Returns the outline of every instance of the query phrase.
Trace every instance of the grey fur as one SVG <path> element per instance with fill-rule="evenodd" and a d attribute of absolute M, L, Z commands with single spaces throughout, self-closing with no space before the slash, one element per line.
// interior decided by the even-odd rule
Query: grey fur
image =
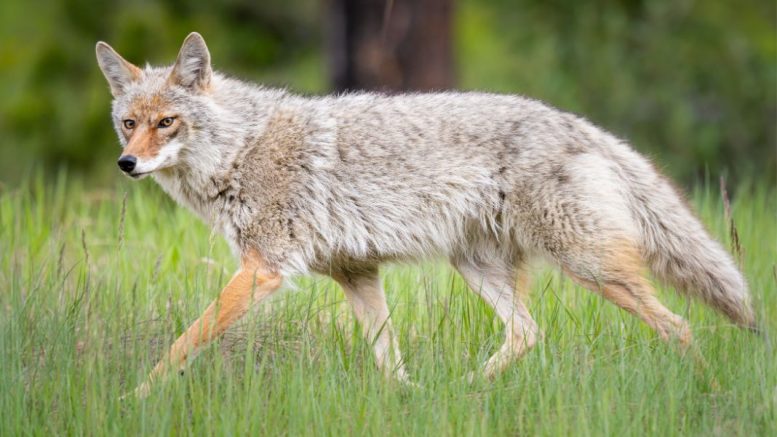
<path fill-rule="evenodd" d="M 209 73 L 201 90 L 170 81 L 173 67 L 146 67 L 138 80 L 123 83 L 113 105 L 113 116 L 122 144 L 127 142 L 119 124 L 137 101 L 162 96 L 183 123 L 173 158 L 153 170 L 153 177 L 175 199 L 195 212 L 227 238 L 237 255 L 256 250 L 271 268 L 287 276 L 316 272 L 342 277 L 360 269 L 372 272 L 377 265 L 386 261 L 446 257 L 469 271 L 503 279 L 491 282 L 491 295 L 499 296 L 499 286 L 512 288 L 516 270 L 533 256 L 548 259 L 585 283 L 620 283 L 610 260 L 619 258 L 619 247 L 633 247 L 658 276 L 698 296 L 739 324 L 750 326 L 754 322 L 746 282 L 729 255 L 708 234 L 667 180 L 625 143 L 582 118 L 520 96 L 453 92 L 387 96 L 372 92 L 320 97 L 303 97 L 281 90 L 258 87 L 200 67 Z M 532 345 L 538 329 L 524 317 L 521 329 L 531 331 Z M 116 81 L 115 68 L 106 72 L 109 82 Z M 467 279 L 474 288 L 477 274 L 471 273 Z"/>

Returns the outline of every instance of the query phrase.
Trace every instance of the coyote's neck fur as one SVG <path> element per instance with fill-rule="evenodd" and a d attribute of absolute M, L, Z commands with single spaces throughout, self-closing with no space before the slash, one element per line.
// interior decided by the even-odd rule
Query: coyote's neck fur
<path fill-rule="evenodd" d="M 254 144 L 261 135 L 273 107 L 289 96 L 284 91 L 250 87 L 238 83 L 237 88 L 243 89 L 224 102 L 210 102 L 208 109 L 210 123 L 217 123 L 222 129 L 218 132 L 210 132 L 206 126 L 195 126 L 195 144 L 182 151 L 178 164 L 153 173 L 152 177 L 174 200 L 190 209 L 202 218 L 208 224 L 222 230 L 221 215 L 227 212 L 224 208 L 224 183 L 231 177 L 237 161 Z M 220 88 L 236 89 L 234 82 L 216 75 L 210 88 L 214 92 Z"/>

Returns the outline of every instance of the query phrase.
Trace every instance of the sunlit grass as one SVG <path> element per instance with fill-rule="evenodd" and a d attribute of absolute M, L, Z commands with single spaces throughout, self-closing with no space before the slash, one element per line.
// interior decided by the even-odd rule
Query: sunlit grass
<path fill-rule="evenodd" d="M 670 308 L 691 320 L 698 347 L 711 365 L 703 372 L 640 322 L 542 265 L 533 278 L 531 310 L 546 335 L 540 345 L 497 379 L 466 382 L 466 374 L 475 369 L 501 344 L 502 328 L 493 315 L 442 262 L 432 262 L 419 266 L 389 266 L 382 271 L 407 368 L 419 388 L 407 388 L 382 378 L 338 287 L 323 277 L 299 278 L 296 289 L 283 292 L 262 306 L 196 359 L 188 372 L 156 387 L 148 399 L 119 402 L 119 396 L 139 383 L 167 347 L 215 296 L 237 266 L 224 242 L 189 213 L 175 206 L 148 181 L 99 191 L 62 177 L 45 183 L 37 178 L 17 189 L 0 189 L 0 435 L 124 434 L 343 435 L 458 435 L 462 434 L 623 435 L 767 435 L 777 433 L 777 366 L 774 359 L 777 298 L 777 205 L 775 193 L 764 188 L 742 187 L 733 193 L 732 208 L 742 247 L 742 261 L 766 335 L 761 337 L 739 330 L 709 309 L 666 290 L 659 296 Z M 713 234 L 729 245 L 729 230 L 717 185 L 695 191 L 692 202 Z"/>

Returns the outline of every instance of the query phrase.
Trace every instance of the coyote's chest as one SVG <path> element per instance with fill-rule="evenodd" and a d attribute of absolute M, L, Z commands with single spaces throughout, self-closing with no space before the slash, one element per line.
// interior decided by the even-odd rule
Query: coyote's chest
<path fill-rule="evenodd" d="M 240 242 L 238 224 L 245 220 L 245 211 L 242 211 L 240 203 L 235 201 L 235 190 L 231 187 L 220 182 L 213 178 L 208 178 L 206 182 L 195 184 L 189 179 L 179 174 L 163 174 L 154 175 L 157 182 L 175 201 L 193 212 L 214 231 L 223 235 L 235 254 L 239 253 Z"/>

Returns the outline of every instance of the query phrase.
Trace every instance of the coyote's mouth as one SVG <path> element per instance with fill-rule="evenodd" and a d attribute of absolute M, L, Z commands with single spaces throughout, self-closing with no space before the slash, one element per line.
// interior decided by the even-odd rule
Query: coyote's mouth
<path fill-rule="evenodd" d="M 144 177 L 151 173 L 151 171 L 147 171 L 149 172 L 138 172 L 128 173 L 128 174 L 131 178 L 136 180 Z"/>

